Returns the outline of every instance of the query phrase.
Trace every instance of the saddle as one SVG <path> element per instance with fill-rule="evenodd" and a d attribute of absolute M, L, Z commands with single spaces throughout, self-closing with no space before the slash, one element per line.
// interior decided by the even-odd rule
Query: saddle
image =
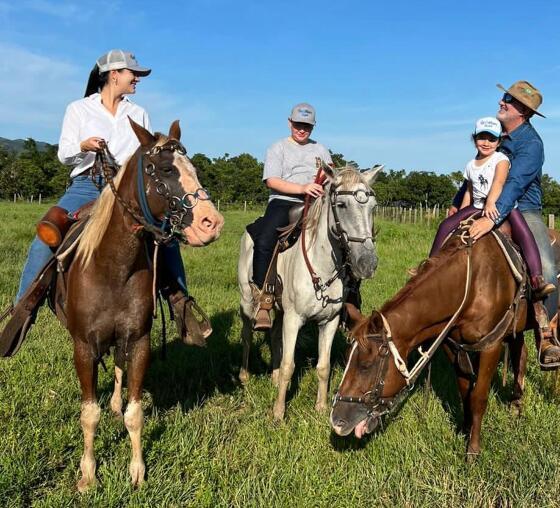
<path fill-rule="evenodd" d="M 66 273 L 72 261 L 82 233 L 91 213 L 93 202 L 85 205 L 73 214 L 69 214 L 64 208 L 53 206 L 37 224 L 37 235 L 53 250 L 53 255 L 42 269 L 28 289 L 14 307 L 10 306 L 0 317 L 0 322 L 9 317 L 9 319 L 0 335 L 0 357 L 8 357 L 16 354 L 34 321 L 39 308 L 47 298 L 50 307 L 65 327 L 66 325 L 65 303 L 66 297 Z M 57 273 L 62 273 L 62 277 L 57 277 Z"/>
<path fill-rule="evenodd" d="M 274 305 L 274 299 L 280 302 L 283 288 L 282 281 L 277 273 L 277 264 L 278 254 L 287 250 L 293 246 L 297 241 L 301 234 L 304 220 L 303 216 L 304 204 L 300 202 L 289 209 L 289 225 L 277 228 L 279 235 L 265 278 L 261 298 L 274 297 L 271 301 L 270 308 Z M 257 235 L 260 230 L 260 218 L 253 223 L 246 227 L 247 231 L 253 239 Z"/>

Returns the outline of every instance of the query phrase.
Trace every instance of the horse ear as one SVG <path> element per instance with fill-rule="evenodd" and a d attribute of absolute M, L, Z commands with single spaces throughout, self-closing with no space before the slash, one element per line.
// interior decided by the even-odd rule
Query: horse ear
<path fill-rule="evenodd" d="M 359 310 L 354 304 L 346 302 L 345 305 L 346 311 L 349 318 L 350 318 L 351 326 L 350 328 L 353 328 L 358 323 L 364 320 L 364 317 Z"/>
<path fill-rule="evenodd" d="M 330 165 L 326 163 L 321 159 L 317 158 L 320 162 L 322 170 L 324 174 L 327 178 L 329 181 L 333 181 L 336 177 L 338 174 L 338 170 L 331 165 Z"/>
<path fill-rule="evenodd" d="M 369 321 L 369 329 L 370 333 L 378 333 L 382 330 L 383 330 L 384 325 L 382 316 L 379 312 L 374 310 L 371 315 Z"/>
<path fill-rule="evenodd" d="M 376 180 L 379 173 L 383 170 L 384 166 L 385 165 L 380 165 L 376 164 L 370 169 L 362 172 L 362 176 L 365 178 L 368 183 L 368 185 L 372 186 L 375 181 Z"/>
<path fill-rule="evenodd" d="M 128 116 L 131 126 L 137 137 L 142 147 L 145 147 L 155 143 L 156 139 L 149 131 L 137 123 L 129 116 Z"/>
<path fill-rule="evenodd" d="M 180 141 L 181 134 L 181 130 L 179 124 L 179 120 L 175 120 L 171 125 L 169 131 L 169 135 L 167 136 L 171 139 L 174 139 L 178 141 Z"/>

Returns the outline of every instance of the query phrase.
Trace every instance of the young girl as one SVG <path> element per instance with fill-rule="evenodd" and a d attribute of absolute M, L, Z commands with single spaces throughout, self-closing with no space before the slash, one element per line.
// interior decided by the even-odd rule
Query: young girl
<path fill-rule="evenodd" d="M 495 204 L 501 193 L 509 171 L 510 165 L 509 159 L 503 154 L 496 151 L 500 143 L 501 131 L 501 124 L 496 118 L 490 117 L 480 118 L 476 123 L 473 139 L 477 152 L 477 156 L 466 165 L 464 176 L 468 183 L 468 187 L 466 191 L 459 211 L 442 222 L 439 228 L 430 253 L 430 257 L 437 254 L 447 236 L 464 220 L 481 209 L 483 214 L 493 220 L 497 219 L 499 214 Z M 553 292 L 556 288 L 551 284 L 546 284 L 542 274 L 541 260 L 536 242 L 523 216 L 515 207 L 510 213 L 508 217 L 511 227 L 513 240 L 521 249 L 527 264 L 534 299 L 538 300 Z"/>

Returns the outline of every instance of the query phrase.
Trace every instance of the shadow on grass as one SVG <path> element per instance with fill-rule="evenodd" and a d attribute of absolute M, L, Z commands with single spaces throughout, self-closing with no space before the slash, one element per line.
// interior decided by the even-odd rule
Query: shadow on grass
<path fill-rule="evenodd" d="M 178 337 L 166 345 L 166 359 L 162 359 L 160 347 L 152 351 L 152 363 L 145 379 L 144 388 L 152 394 L 154 407 L 166 409 L 179 404 L 184 412 L 200 404 L 214 393 L 230 393 L 238 387 L 237 377 L 241 360 L 241 344 L 229 342 L 228 336 L 237 313 L 232 310 L 216 314 L 211 319 L 213 331 L 205 348 L 185 345 Z M 168 323 L 169 335 L 177 337 L 174 323 Z"/>

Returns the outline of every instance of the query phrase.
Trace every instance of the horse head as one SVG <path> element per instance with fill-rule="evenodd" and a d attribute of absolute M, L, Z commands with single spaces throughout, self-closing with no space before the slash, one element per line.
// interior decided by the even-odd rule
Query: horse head
<path fill-rule="evenodd" d="M 353 329 L 351 335 L 353 339 L 344 374 L 337 392 L 334 397 L 330 418 L 332 428 L 339 435 L 344 436 L 349 434 L 354 430 L 356 437 L 361 438 L 364 434 L 373 432 L 380 424 L 382 416 L 390 412 L 395 404 L 395 398 L 402 392 L 406 385 L 405 379 L 400 373 L 394 361 L 394 345 L 386 321 L 379 312 L 374 311 L 368 319 L 363 317 Z"/>
<path fill-rule="evenodd" d="M 375 237 L 373 221 L 373 211 L 376 205 L 375 196 L 371 186 L 384 166 L 377 165 L 366 171 L 360 172 L 354 168 L 349 167 L 340 170 L 324 165 L 323 170 L 330 184 L 328 192 L 330 204 L 330 215 L 331 232 L 341 243 L 346 253 L 351 270 L 355 278 L 360 279 L 371 278 L 377 268 L 378 260 L 375 245 Z"/>
<path fill-rule="evenodd" d="M 223 216 L 216 210 L 207 192 L 199 182 L 196 169 L 186 154 L 186 150 L 180 142 L 181 132 L 178 119 L 172 123 L 168 136 L 161 134 L 154 135 L 129 118 L 132 127 L 141 145 L 135 156 L 138 166 L 140 178 L 144 180 L 145 195 L 149 212 L 159 222 L 168 221 L 173 231 L 191 246 L 205 246 L 219 237 L 224 221 Z"/>

